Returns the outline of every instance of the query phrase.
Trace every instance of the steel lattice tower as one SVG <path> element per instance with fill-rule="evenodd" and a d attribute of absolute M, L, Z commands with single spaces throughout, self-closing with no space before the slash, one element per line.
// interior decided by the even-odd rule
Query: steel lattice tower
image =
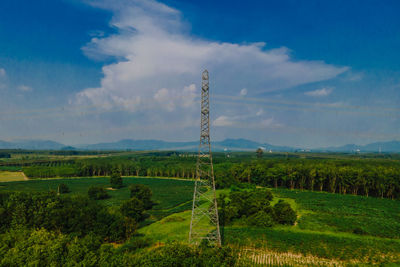
<path fill-rule="evenodd" d="M 195 244 L 199 244 L 201 240 L 205 239 L 209 241 L 209 243 L 219 246 L 221 245 L 221 238 L 219 226 L 219 222 L 215 188 L 215 184 L 212 160 L 211 146 L 210 142 L 209 99 L 209 77 L 208 72 L 206 69 L 202 74 L 201 110 L 201 117 L 200 140 L 196 169 L 196 176 L 193 200 L 192 213 L 189 236 L 189 242 Z"/>

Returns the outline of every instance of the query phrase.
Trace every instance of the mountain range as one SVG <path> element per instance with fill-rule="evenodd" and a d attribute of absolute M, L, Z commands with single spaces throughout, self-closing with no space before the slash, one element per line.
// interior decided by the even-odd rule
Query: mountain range
<path fill-rule="evenodd" d="M 20 149 L 43 150 L 169 150 L 196 151 L 198 147 L 198 141 L 178 142 L 171 142 L 159 140 L 139 140 L 126 139 L 115 142 L 103 143 L 72 146 L 68 146 L 58 142 L 47 140 L 19 140 L 8 142 L 0 140 L 0 149 Z M 324 152 L 345 152 L 349 153 L 354 152 L 400 152 L 400 141 L 379 142 L 363 145 L 348 144 L 343 146 L 309 149 L 296 148 L 287 146 L 278 146 L 266 143 L 261 143 L 245 139 L 224 139 L 226 140 L 212 142 L 212 147 L 214 151 L 253 151 L 260 147 L 267 151 L 273 151 L 288 152 L 301 151 Z"/>

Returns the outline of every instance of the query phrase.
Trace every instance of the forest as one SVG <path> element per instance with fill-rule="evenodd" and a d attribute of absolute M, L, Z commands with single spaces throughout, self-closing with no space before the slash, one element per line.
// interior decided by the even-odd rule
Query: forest
<path fill-rule="evenodd" d="M 337 157 L 301 157 L 297 155 L 272 157 L 259 157 L 254 153 L 254 157 L 237 154 L 234 158 L 219 154 L 214 157 L 214 165 L 217 188 L 225 188 L 235 184 L 244 182 L 269 187 L 331 192 L 332 193 L 360 195 L 396 199 L 400 198 L 400 162 L 394 159 L 376 158 L 357 158 L 345 156 Z M 8 162 L 6 166 L 19 166 L 29 178 L 76 177 L 109 176 L 115 169 L 123 176 L 166 177 L 189 179 L 194 179 L 195 173 L 195 155 L 188 153 L 173 153 L 161 152 L 157 156 L 152 153 L 147 154 L 72 159 L 68 157 L 62 160 L 58 159 L 21 162 Z"/>

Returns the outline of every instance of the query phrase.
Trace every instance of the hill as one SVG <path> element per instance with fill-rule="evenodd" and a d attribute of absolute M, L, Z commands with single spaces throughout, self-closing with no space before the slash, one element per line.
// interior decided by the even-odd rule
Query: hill
<path fill-rule="evenodd" d="M 43 150 L 107 150 L 166 150 L 189 151 L 197 151 L 198 147 L 198 141 L 173 142 L 158 140 L 143 140 L 125 139 L 115 142 L 108 142 L 92 144 L 76 145 L 74 147 L 49 140 L 20 140 L 9 142 L 0 140 L 0 149 L 20 149 Z M 253 151 L 258 148 L 262 148 L 267 151 L 280 152 L 312 151 L 313 152 L 339 152 L 344 153 L 367 152 L 378 153 L 376 152 L 389 153 L 400 153 L 400 141 L 377 142 L 364 145 L 349 144 L 342 146 L 309 149 L 309 150 L 287 146 L 278 146 L 267 143 L 261 143 L 246 139 L 240 138 L 238 139 L 227 139 L 220 141 L 216 141 L 212 142 L 212 147 L 213 151 Z"/>

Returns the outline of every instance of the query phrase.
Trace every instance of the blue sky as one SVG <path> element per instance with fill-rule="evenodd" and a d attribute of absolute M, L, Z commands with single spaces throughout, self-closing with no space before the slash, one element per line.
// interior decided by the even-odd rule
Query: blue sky
<path fill-rule="evenodd" d="M 350 143 L 363 144 L 376 141 L 399 140 L 400 88 L 400 21 L 398 17 L 399 1 L 210 1 L 167 0 L 158 2 L 150 0 L 53 0 L 14 0 L 0 2 L 0 140 L 27 139 L 49 139 L 69 144 L 91 143 L 129 138 L 137 139 L 196 140 L 198 136 L 199 115 L 200 73 L 205 67 L 210 70 L 212 97 L 212 138 L 219 140 L 226 138 L 245 138 L 274 144 L 304 147 L 318 147 Z"/>

